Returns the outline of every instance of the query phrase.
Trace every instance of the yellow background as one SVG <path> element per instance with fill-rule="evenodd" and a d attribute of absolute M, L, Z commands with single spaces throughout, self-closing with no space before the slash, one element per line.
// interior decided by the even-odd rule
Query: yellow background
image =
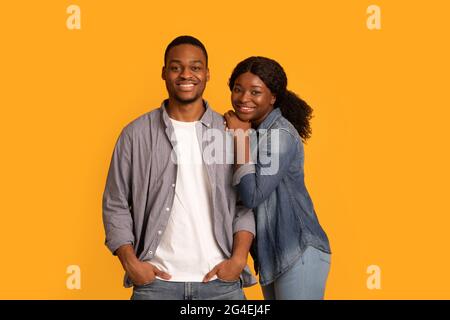
<path fill-rule="evenodd" d="M 236 63 L 251 55 L 264 55 L 278 60 L 287 71 L 290 87 L 314 107 L 313 135 L 306 147 L 306 181 L 320 220 L 330 239 L 333 254 L 326 299 L 450 299 L 449 255 L 449 114 L 449 1 L 415 1 L 354 0 L 334 1 L 177 1 L 102 1 L 98 0 L 48 1 L 2 1 L 0 12 L 0 105 L 1 109 L 0 138 L 1 264 L 0 299 L 129 299 L 132 291 L 122 288 L 122 269 L 119 262 L 105 247 L 101 213 L 101 199 L 112 150 L 121 128 L 140 115 L 158 106 L 167 95 L 160 74 L 165 46 L 175 37 L 182 34 L 192 34 L 205 42 L 210 58 L 211 80 L 204 95 L 217 111 L 224 112 L 230 108 L 227 80 Z M 366 27 L 367 7 L 372 3 L 381 7 L 382 30 L 371 30 Z M 66 9 L 72 3 L 81 7 L 81 30 L 68 30 Z M 378 265 L 381 269 L 381 290 L 369 290 L 366 285 L 368 265 Z M 80 265 L 82 290 L 67 290 L 68 265 Z M 259 285 L 245 291 L 249 299 L 262 299 Z"/>

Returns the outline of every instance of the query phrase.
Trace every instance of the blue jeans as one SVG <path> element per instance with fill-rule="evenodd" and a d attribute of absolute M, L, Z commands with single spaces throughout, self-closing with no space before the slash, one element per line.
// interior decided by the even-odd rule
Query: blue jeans
<path fill-rule="evenodd" d="M 218 279 L 210 281 L 206 283 L 198 282 L 173 282 L 156 279 L 151 283 L 141 286 L 134 286 L 131 300 L 246 300 L 240 280 L 230 282 Z"/>
<path fill-rule="evenodd" d="M 280 276 L 273 282 L 266 286 L 262 286 L 263 295 L 266 300 L 321 300 L 323 299 L 331 261 L 331 255 L 310 246 L 309 245 L 297 262 L 287 271 Z"/>

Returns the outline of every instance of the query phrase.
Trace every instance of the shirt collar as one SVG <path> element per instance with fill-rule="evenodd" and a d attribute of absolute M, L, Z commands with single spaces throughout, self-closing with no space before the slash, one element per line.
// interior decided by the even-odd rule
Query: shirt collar
<path fill-rule="evenodd" d="M 258 127 L 258 129 L 266 129 L 270 128 L 275 121 L 282 116 L 281 111 L 279 108 L 274 108 L 270 113 Z"/>
<path fill-rule="evenodd" d="M 206 100 L 203 100 L 203 104 L 205 108 L 205 112 L 204 113 L 199 121 L 205 126 L 209 128 L 212 126 L 212 110 L 209 104 Z M 166 127 L 169 126 L 170 120 L 170 118 L 167 112 L 166 107 L 167 102 L 168 104 L 168 99 L 167 99 L 162 102 L 160 109 L 161 107 L 162 113 L 162 117 Z"/>

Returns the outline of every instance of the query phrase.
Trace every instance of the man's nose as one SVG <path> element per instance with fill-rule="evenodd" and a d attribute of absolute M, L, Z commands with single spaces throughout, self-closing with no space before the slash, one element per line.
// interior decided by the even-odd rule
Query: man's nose
<path fill-rule="evenodd" d="M 192 76 L 192 75 L 189 69 L 190 68 L 183 68 L 181 74 L 180 72 L 180 77 L 185 79 L 193 77 Z"/>

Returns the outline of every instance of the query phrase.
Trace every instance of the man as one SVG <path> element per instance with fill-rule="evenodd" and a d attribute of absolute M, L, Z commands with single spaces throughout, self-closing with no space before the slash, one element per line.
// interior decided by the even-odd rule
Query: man
<path fill-rule="evenodd" d="M 224 118 L 212 110 L 202 96 L 209 78 L 208 59 L 206 49 L 200 41 L 190 36 L 182 36 L 173 40 L 166 49 L 162 77 L 165 82 L 169 97 L 159 108 L 136 119 L 122 130 L 114 150 L 103 197 L 103 217 L 106 236 L 105 243 L 114 255 L 118 256 L 125 271 L 124 287 L 133 287 L 133 299 L 245 299 L 242 288 L 256 283 L 246 264 L 248 254 L 255 232 L 255 221 L 252 211 L 237 204 L 237 195 L 232 186 L 232 165 L 211 160 L 211 153 L 205 151 L 210 148 L 212 131 L 225 133 Z M 216 150 L 224 153 L 225 144 L 218 144 L 224 150 Z"/>

